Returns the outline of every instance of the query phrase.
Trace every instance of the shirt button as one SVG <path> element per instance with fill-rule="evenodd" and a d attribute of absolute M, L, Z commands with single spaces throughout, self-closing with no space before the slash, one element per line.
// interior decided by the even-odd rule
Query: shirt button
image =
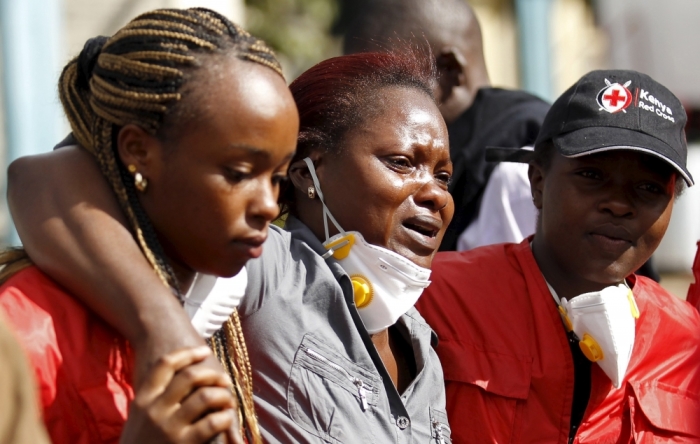
<path fill-rule="evenodd" d="M 399 416 L 401 417 L 398 417 L 396 423 L 398 427 L 402 430 L 406 429 L 410 424 L 410 420 L 407 418 L 403 416 Z"/>

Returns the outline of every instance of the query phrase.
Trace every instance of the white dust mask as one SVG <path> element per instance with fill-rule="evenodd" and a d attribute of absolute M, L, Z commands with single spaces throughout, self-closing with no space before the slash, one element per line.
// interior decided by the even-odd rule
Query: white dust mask
<path fill-rule="evenodd" d="M 196 331 L 205 339 L 210 338 L 226 322 L 237 307 L 245 293 L 247 285 L 247 274 L 245 266 L 238 274 L 230 278 L 219 278 L 211 275 L 197 274 L 190 288 L 185 297 L 184 307 Z"/>
<path fill-rule="evenodd" d="M 327 208 L 313 164 L 310 158 L 303 159 L 309 168 L 318 196 L 323 206 L 324 227 L 326 239 L 324 246 L 328 251 L 323 255 L 323 259 L 334 258 L 349 276 L 352 282 L 355 305 L 366 329 L 371 334 L 381 331 L 396 323 L 399 318 L 414 306 L 423 291 L 429 284 L 430 269 L 420 267 L 404 257 L 390 250 L 367 243 L 360 232 L 354 231 L 345 232 L 340 226 Z M 328 218 L 340 233 L 330 238 L 328 227 Z"/>
<path fill-rule="evenodd" d="M 563 297 L 560 301 L 553 288 L 549 286 L 551 293 L 559 305 L 559 310 L 563 321 L 568 331 L 573 331 L 579 341 L 579 346 L 586 357 L 592 362 L 596 362 L 610 379 L 616 388 L 620 388 L 625 376 L 631 356 L 635 338 L 635 321 L 639 316 L 639 311 L 631 289 L 624 284 L 607 287 L 598 292 L 585 293 L 569 300 Z"/>

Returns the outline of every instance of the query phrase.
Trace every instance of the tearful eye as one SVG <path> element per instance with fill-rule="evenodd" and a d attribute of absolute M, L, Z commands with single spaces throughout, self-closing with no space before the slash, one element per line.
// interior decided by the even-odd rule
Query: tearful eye
<path fill-rule="evenodd" d="M 452 180 L 452 176 L 448 173 L 437 173 L 435 177 L 438 181 L 446 186 L 450 184 Z"/>
<path fill-rule="evenodd" d="M 412 167 L 412 165 L 409 159 L 405 157 L 401 156 L 394 157 L 389 157 L 384 160 L 391 167 L 397 169 L 404 170 L 408 169 Z"/>

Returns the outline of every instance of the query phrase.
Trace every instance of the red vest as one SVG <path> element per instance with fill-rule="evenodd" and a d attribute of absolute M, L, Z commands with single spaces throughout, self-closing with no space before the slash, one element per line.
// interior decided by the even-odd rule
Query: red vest
<path fill-rule="evenodd" d="M 441 339 L 436 350 L 443 365 L 446 383 L 448 413 L 454 443 L 568 443 L 574 388 L 574 367 L 566 332 L 544 279 L 525 240 L 522 244 L 501 244 L 464 252 L 439 253 L 433 263 L 432 282 L 417 307 Z M 661 442 L 700 443 L 700 314 L 688 304 L 670 295 L 654 282 L 642 277 L 631 276 L 629 280 L 641 313 L 636 325 L 636 339 L 626 378 L 621 389 L 615 389 L 598 365 L 592 365 L 590 400 L 576 438 L 576 443 L 644 443 Z"/>
<path fill-rule="evenodd" d="M 12 277 L 0 290 L 0 306 L 27 354 L 36 376 L 44 420 L 52 442 L 78 444 L 118 442 L 127 414 L 129 402 L 134 398 L 131 383 L 132 355 L 126 341 L 98 317 L 77 301 L 35 267 L 30 267 Z"/>
<path fill-rule="evenodd" d="M 694 262 L 693 267 L 694 283 L 690 285 L 687 297 L 687 301 L 694 306 L 700 311 L 700 240 L 698 243 L 698 248 Z"/>

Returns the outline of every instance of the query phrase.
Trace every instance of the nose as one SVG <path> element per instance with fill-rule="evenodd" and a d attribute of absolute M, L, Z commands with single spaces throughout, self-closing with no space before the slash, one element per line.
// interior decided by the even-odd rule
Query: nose
<path fill-rule="evenodd" d="M 636 214 L 636 208 L 631 194 L 634 190 L 628 190 L 627 187 L 621 186 L 615 186 L 610 189 L 608 194 L 599 202 L 599 210 L 607 213 L 615 217 L 624 218 L 634 217 Z"/>
<path fill-rule="evenodd" d="M 438 184 L 436 180 L 431 177 L 430 179 L 423 183 L 414 195 L 414 201 L 420 206 L 427 208 L 433 212 L 438 212 L 445 208 L 452 202 L 452 198 L 449 192 Z"/>
<path fill-rule="evenodd" d="M 250 198 L 250 202 L 248 206 L 248 216 L 257 221 L 261 225 L 267 224 L 276 218 L 279 213 L 279 208 L 277 203 L 277 199 L 279 192 L 279 186 L 272 184 L 270 180 L 259 180 L 260 186 L 256 187 Z M 261 229 L 264 227 L 255 227 Z"/>

